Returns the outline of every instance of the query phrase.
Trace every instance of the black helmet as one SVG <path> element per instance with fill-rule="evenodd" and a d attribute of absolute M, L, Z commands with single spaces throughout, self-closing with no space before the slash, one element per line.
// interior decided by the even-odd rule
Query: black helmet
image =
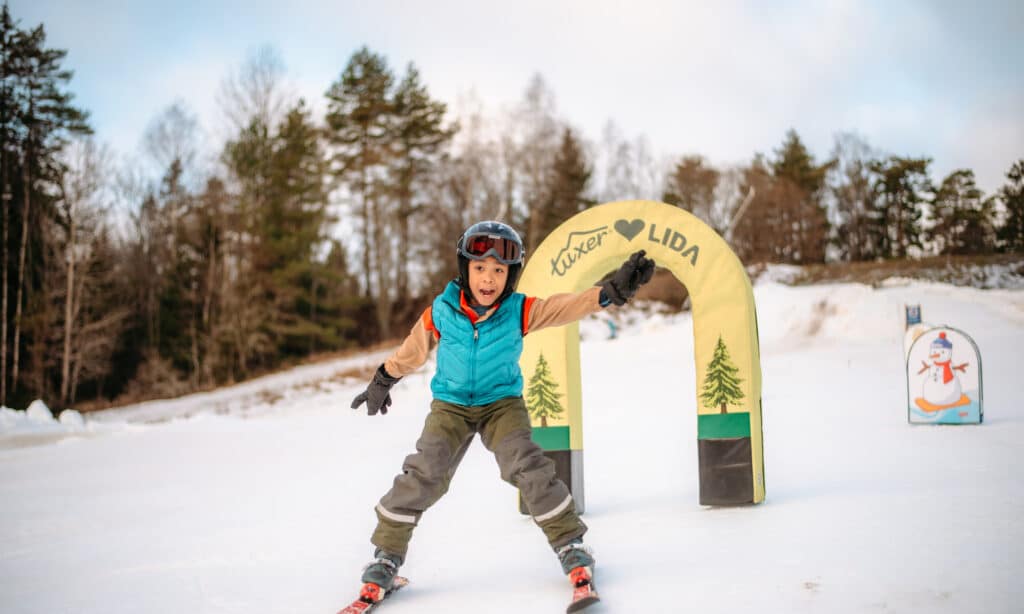
<path fill-rule="evenodd" d="M 462 235 L 457 243 L 457 253 L 459 272 L 459 283 L 464 291 L 471 295 L 468 279 L 469 260 L 480 260 L 490 256 L 508 266 L 508 275 L 504 291 L 495 302 L 503 300 L 513 292 L 521 270 L 525 253 L 522 241 L 518 233 L 508 225 L 498 221 L 483 221 L 471 225 Z"/>

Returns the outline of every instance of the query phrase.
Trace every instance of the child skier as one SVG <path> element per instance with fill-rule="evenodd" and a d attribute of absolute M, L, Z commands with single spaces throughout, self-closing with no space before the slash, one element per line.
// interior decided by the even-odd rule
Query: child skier
<path fill-rule="evenodd" d="M 611 304 L 622 305 L 650 280 L 655 266 L 642 250 L 634 253 L 606 283 L 577 293 L 556 294 L 544 300 L 513 292 L 523 264 L 524 250 L 520 237 L 510 226 L 490 220 L 471 225 L 456 243 L 459 274 L 422 314 L 398 350 L 379 366 L 367 389 L 352 401 L 353 410 L 365 402 L 369 415 L 386 414 L 391 402 L 389 390 L 402 377 L 424 364 L 433 345 L 437 345 L 437 370 L 430 384 L 434 398 L 415 452 L 407 457 L 392 487 L 375 507 L 378 523 L 371 539 L 376 557 L 363 571 L 361 601 L 375 604 L 391 589 L 399 566 L 404 562 L 410 537 L 422 514 L 443 495 L 476 432 L 497 460 L 502 478 L 518 488 L 530 514 L 543 532 L 575 587 L 590 583 L 594 559 L 581 540 L 587 528 L 578 516 L 567 486 L 557 478 L 554 464 L 531 439 L 530 419 L 522 396 L 523 380 L 519 365 L 523 336 L 529 332 L 570 323 Z"/>

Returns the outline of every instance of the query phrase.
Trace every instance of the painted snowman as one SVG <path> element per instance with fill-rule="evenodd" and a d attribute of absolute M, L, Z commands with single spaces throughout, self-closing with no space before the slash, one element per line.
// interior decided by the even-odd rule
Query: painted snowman
<path fill-rule="evenodd" d="M 945 332 L 940 332 L 938 337 L 930 344 L 929 357 L 930 363 L 923 385 L 923 397 L 925 401 L 935 406 L 951 406 L 959 402 L 962 394 L 961 383 L 952 366 L 952 344 L 946 337 Z"/>

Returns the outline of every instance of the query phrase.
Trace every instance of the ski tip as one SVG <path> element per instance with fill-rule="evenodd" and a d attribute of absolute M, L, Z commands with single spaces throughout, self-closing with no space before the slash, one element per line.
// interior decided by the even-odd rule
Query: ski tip
<path fill-rule="evenodd" d="M 356 600 L 348 606 L 339 611 L 337 614 L 367 614 L 393 593 L 409 584 L 408 578 L 400 576 L 395 576 L 391 588 L 385 591 L 378 601 L 364 600 L 362 597 Z"/>
<path fill-rule="evenodd" d="M 566 612 L 570 614 L 575 612 L 579 612 L 601 601 L 600 599 L 595 593 L 589 596 L 575 601 L 568 606 Z"/>

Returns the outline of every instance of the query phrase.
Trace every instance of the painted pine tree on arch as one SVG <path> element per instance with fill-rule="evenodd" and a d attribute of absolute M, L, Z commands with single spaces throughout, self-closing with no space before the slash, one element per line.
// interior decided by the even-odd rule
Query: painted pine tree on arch
<path fill-rule="evenodd" d="M 553 378 L 548 364 L 541 352 L 534 374 L 530 379 L 527 391 L 527 406 L 532 418 L 540 420 L 542 428 L 547 426 L 548 417 L 556 419 L 563 417 L 564 409 L 559 400 L 562 395 L 558 390 L 558 384 Z"/>
<path fill-rule="evenodd" d="M 721 335 L 719 336 L 712 358 L 707 367 L 702 392 L 700 397 L 704 407 L 711 408 L 718 406 L 722 414 L 728 413 L 727 406 L 731 404 L 736 405 L 745 397 L 741 387 L 742 379 L 737 376 L 739 369 L 733 363 Z"/>

